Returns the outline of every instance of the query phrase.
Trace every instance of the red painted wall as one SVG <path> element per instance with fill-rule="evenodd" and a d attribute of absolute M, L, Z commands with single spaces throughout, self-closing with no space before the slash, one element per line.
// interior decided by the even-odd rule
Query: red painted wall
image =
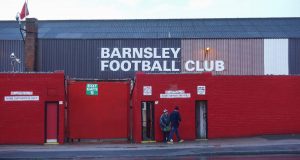
<path fill-rule="evenodd" d="M 300 93 L 300 76 L 220 76 L 218 77 L 214 77 L 213 88 L 213 92 L 210 97 L 208 106 L 209 110 L 209 129 L 209 138 L 232 137 L 251 136 L 267 134 L 281 134 L 300 133 L 300 99 L 299 101 Z"/>
<path fill-rule="evenodd" d="M 65 98 L 64 91 L 64 74 L 62 73 L 37 74 L 29 73 L 25 74 L 19 73 L 12 73 L 8 74 L 0 74 L 0 144 L 44 144 L 45 136 L 45 102 L 57 102 L 62 101 L 63 103 Z M 11 91 L 32 91 L 34 96 L 39 96 L 39 101 L 5 101 L 4 98 L 6 96 L 11 96 Z M 59 143 L 63 143 L 64 139 L 64 103 L 59 105 L 59 118 L 58 139 Z"/>
<path fill-rule="evenodd" d="M 197 92 L 196 85 L 208 85 L 211 78 L 211 76 L 206 74 L 201 76 L 193 74 L 187 75 L 169 74 L 165 75 L 161 74 L 136 74 L 136 80 L 133 98 L 133 110 L 134 116 L 133 118 L 134 130 L 133 134 L 134 140 L 138 142 L 141 141 L 141 101 L 157 101 L 157 104 L 155 104 L 155 138 L 158 142 L 162 139 L 162 135 L 159 126 L 159 118 L 164 108 L 168 109 L 170 113 L 178 104 L 182 119 L 182 122 L 179 128 L 180 133 L 182 138 L 186 140 L 191 140 L 195 139 L 195 100 L 205 100 L 209 97 L 205 96 L 197 96 L 196 93 Z M 165 93 L 166 90 L 183 90 L 187 93 L 191 93 L 191 98 L 161 99 L 159 94 Z M 152 86 L 152 96 L 143 96 L 143 86 Z"/>
<path fill-rule="evenodd" d="M 237 137 L 251 136 L 267 134 L 277 134 L 300 133 L 300 103 L 299 99 L 300 95 L 300 76 L 212 76 L 209 74 L 150 74 L 137 74 L 133 97 L 133 111 L 134 115 L 133 120 L 134 128 L 133 137 L 136 142 L 141 141 L 141 101 L 158 101 L 155 105 L 155 137 L 156 141 L 161 141 L 162 135 L 159 126 L 159 118 L 164 108 L 166 108 L 171 112 L 176 105 L 180 105 L 180 112 L 183 120 L 179 129 L 182 139 L 191 140 L 195 139 L 195 100 L 207 100 L 208 110 L 208 138 Z M 191 98 L 182 98 L 169 99 L 161 98 L 158 96 L 167 90 L 183 90 L 187 93 L 191 93 Z M 206 95 L 197 95 L 197 85 L 206 85 Z M 152 96 L 143 96 L 143 86 L 152 86 Z"/>
<path fill-rule="evenodd" d="M 82 138 L 93 139 L 103 139 L 124 138 L 128 138 L 128 125 L 129 123 L 128 118 L 129 105 L 130 85 L 129 81 L 109 82 L 99 81 L 95 82 L 77 81 L 68 81 L 68 103 L 69 101 L 68 110 L 68 120 L 69 138 L 74 138 L 78 139 Z M 94 96 L 86 95 L 86 83 L 93 84 L 98 84 L 98 96 Z"/>

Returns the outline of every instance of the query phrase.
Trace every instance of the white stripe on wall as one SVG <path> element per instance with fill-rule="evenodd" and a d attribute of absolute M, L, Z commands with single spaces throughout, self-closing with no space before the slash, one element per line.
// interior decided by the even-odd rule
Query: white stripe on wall
<path fill-rule="evenodd" d="M 264 39 L 264 74 L 267 75 L 288 75 L 289 72 L 288 67 L 288 39 Z"/>

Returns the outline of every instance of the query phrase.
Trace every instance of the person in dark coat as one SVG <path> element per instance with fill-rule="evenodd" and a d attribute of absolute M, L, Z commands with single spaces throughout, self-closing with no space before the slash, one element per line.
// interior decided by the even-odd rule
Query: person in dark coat
<path fill-rule="evenodd" d="M 168 139 L 168 143 L 171 143 L 172 145 L 173 141 L 173 134 L 175 133 L 177 137 L 178 142 L 183 142 L 184 140 L 180 138 L 179 131 L 178 132 L 179 125 L 181 121 L 181 117 L 179 112 L 179 108 L 177 105 L 174 110 L 170 115 L 171 129 L 171 131 Z"/>
<path fill-rule="evenodd" d="M 160 118 L 160 127 L 163 133 L 163 142 L 167 143 L 165 142 L 167 142 L 171 126 L 170 128 L 170 119 L 167 109 L 164 109 L 164 110 Z"/>

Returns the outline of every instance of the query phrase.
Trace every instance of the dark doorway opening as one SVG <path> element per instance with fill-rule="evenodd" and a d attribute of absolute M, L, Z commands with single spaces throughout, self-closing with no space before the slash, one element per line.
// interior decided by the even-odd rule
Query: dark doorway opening
<path fill-rule="evenodd" d="M 195 111 L 196 115 L 196 138 L 199 139 L 207 139 L 207 101 L 196 101 Z"/>
<path fill-rule="evenodd" d="M 154 102 L 150 101 L 145 101 L 141 103 L 141 108 L 142 132 L 142 141 L 153 141 L 155 140 L 154 133 Z"/>

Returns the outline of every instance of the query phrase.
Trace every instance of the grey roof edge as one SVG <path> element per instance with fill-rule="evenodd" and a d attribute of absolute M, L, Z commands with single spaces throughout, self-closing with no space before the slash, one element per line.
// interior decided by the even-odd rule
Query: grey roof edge
<path fill-rule="evenodd" d="M 164 20 L 162 21 L 169 20 L 235 20 L 233 19 L 239 20 L 246 19 L 244 20 L 255 19 L 300 19 L 300 17 L 234 17 L 227 17 L 225 18 L 160 18 L 156 18 L 150 19 L 152 18 L 146 19 L 60 19 L 54 20 L 56 19 L 46 20 L 38 20 L 39 22 L 54 21 L 147 21 L 152 20 L 156 21 L 157 20 Z M 16 20 L 0 20 L 0 22 L 16 22 Z M 23 20 L 22 22 L 24 22 Z"/>
<path fill-rule="evenodd" d="M 62 20 L 38 20 L 39 33 L 38 38 L 43 39 L 160 39 L 170 38 L 185 39 L 258 39 L 265 38 L 269 39 L 290 38 L 300 38 L 300 17 L 254 17 L 250 18 L 191 18 L 183 19 L 179 18 L 169 19 L 106 19 Z M 21 38 L 20 34 L 17 29 L 8 34 L 5 30 L 14 28 L 18 25 L 16 21 L 7 21 L 0 21 L 0 39 L 20 40 Z"/>
<path fill-rule="evenodd" d="M 162 21 L 171 20 L 169 21 L 176 20 L 212 20 L 248 20 L 252 19 L 253 20 L 257 20 L 262 19 L 260 20 L 275 19 L 300 19 L 300 17 L 248 17 L 250 18 L 244 17 L 240 18 L 236 17 L 238 18 L 172 18 L 152 19 L 72 19 L 54 20 L 37 20 L 40 22 L 45 22 L 50 21 L 48 22 L 53 22 L 58 21 L 56 22 L 63 21 Z"/>
<path fill-rule="evenodd" d="M 89 20 L 50 20 L 40 21 L 40 29 L 44 29 L 44 32 L 40 32 L 39 38 L 73 39 L 137 39 L 141 38 L 145 39 L 166 38 L 180 38 L 184 39 L 191 38 L 226 38 L 230 39 L 239 38 L 237 39 L 246 38 L 300 38 L 300 31 L 296 28 L 300 28 L 300 17 L 271 17 L 267 18 L 210 18 L 164 19 L 107 19 L 99 20 L 95 19 Z M 282 29 L 282 25 L 288 26 L 288 30 L 285 28 Z M 244 27 L 249 26 L 250 30 Z M 292 32 L 296 34 L 291 34 Z"/>

